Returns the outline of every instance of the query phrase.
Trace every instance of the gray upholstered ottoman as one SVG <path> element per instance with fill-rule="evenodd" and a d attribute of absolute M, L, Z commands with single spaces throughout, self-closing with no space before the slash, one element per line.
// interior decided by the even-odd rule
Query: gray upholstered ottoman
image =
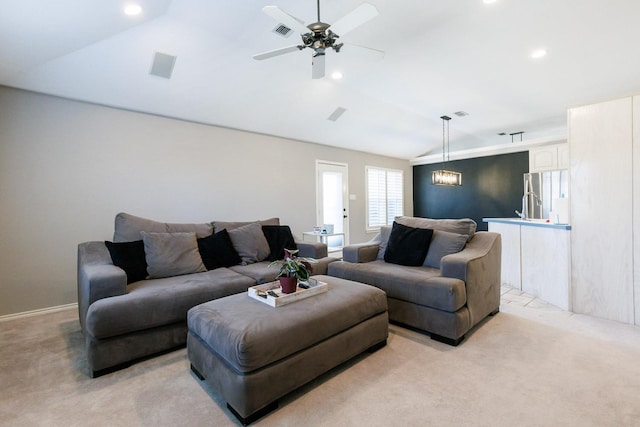
<path fill-rule="evenodd" d="M 249 297 L 246 293 L 229 296 L 193 307 L 188 313 L 188 329 L 187 348 L 192 370 L 200 379 L 204 379 L 220 393 L 230 410 L 246 425 L 277 407 L 277 399 L 366 350 L 373 351 L 385 345 L 388 334 L 387 300 L 384 292 L 375 287 L 328 276 L 314 276 L 330 285 L 327 292 L 275 308 Z"/>

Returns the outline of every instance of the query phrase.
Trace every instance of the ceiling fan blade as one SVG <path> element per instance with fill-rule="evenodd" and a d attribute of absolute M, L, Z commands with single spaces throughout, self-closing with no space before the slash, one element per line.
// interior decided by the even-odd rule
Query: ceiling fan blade
<path fill-rule="evenodd" d="M 325 75 L 325 57 L 324 53 L 319 55 L 312 56 L 312 79 L 322 79 Z"/>
<path fill-rule="evenodd" d="M 350 43 L 344 43 L 344 47 L 340 50 L 343 51 L 344 50 L 350 52 L 353 48 L 353 52 L 356 52 L 357 55 L 365 58 L 371 60 L 379 60 L 383 59 L 385 55 L 384 51 L 368 47 Z"/>
<path fill-rule="evenodd" d="M 296 44 L 292 46 L 286 47 L 273 50 L 257 54 L 252 57 L 256 60 L 262 60 L 277 56 L 291 52 L 301 50 Z"/>
<path fill-rule="evenodd" d="M 296 18 L 283 11 L 283 10 L 276 6 L 266 6 L 261 10 L 266 14 L 274 19 L 301 34 L 305 34 L 311 32 L 308 28 Z"/>
<path fill-rule="evenodd" d="M 372 5 L 368 3 L 364 3 L 346 15 L 330 26 L 331 31 L 340 36 L 343 36 L 366 22 L 374 18 L 378 15 L 378 10 Z"/>

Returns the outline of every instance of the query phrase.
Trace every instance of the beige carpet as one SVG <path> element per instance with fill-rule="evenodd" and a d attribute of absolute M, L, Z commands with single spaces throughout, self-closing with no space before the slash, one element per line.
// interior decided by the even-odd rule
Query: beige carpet
<path fill-rule="evenodd" d="M 392 325 L 388 345 L 374 354 L 359 357 L 281 400 L 279 409 L 254 424 L 260 426 L 632 426 L 640 426 L 640 328 L 563 312 L 541 304 L 530 304 L 526 307 L 505 303 L 500 314 L 481 325 L 457 348 L 432 341 L 426 336 Z M 0 426 L 238 426 L 215 393 L 191 374 L 184 348 L 150 359 L 109 375 L 95 379 L 87 378 L 77 315 L 74 309 L 27 318 L 0 322 Z"/>

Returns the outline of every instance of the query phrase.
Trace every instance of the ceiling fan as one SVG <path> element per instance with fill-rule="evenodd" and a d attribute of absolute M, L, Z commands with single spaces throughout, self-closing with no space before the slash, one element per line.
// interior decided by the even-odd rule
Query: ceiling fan
<path fill-rule="evenodd" d="M 317 0 L 317 21 L 306 26 L 297 18 L 285 12 L 277 6 L 264 6 L 263 12 L 276 20 L 301 34 L 302 44 L 290 46 L 257 54 L 252 57 L 257 60 L 262 60 L 287 53 L 308 48 L 312 49 L 312 79 L 318 79 L 323 78 L 325 74 L 325 51 L 330 48 L 339 53 L 345 43 L 338 43 L 337 39 L 379 15 L 377 9 L 369 3 L 364 3 L 340 19 L 332 25 L 322 22 L 320 18 L 320 0 Z M 356 45 L 349 45 L 359 48 L 368 50 L 383 56 L 384 52 L 378 50 Z"/>

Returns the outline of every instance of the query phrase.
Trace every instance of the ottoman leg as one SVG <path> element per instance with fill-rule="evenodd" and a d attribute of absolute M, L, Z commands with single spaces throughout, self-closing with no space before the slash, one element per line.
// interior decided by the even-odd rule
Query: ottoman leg
<path fill-rule="evenodd" d="M 241 422 L 243 426 L 246 426 L 274 410 L 278 408 L 278 401 L 276 400 L 263 408 L 246 417 L 241 416 L 228 402 L 227 407 L 237 419 Z"/>

